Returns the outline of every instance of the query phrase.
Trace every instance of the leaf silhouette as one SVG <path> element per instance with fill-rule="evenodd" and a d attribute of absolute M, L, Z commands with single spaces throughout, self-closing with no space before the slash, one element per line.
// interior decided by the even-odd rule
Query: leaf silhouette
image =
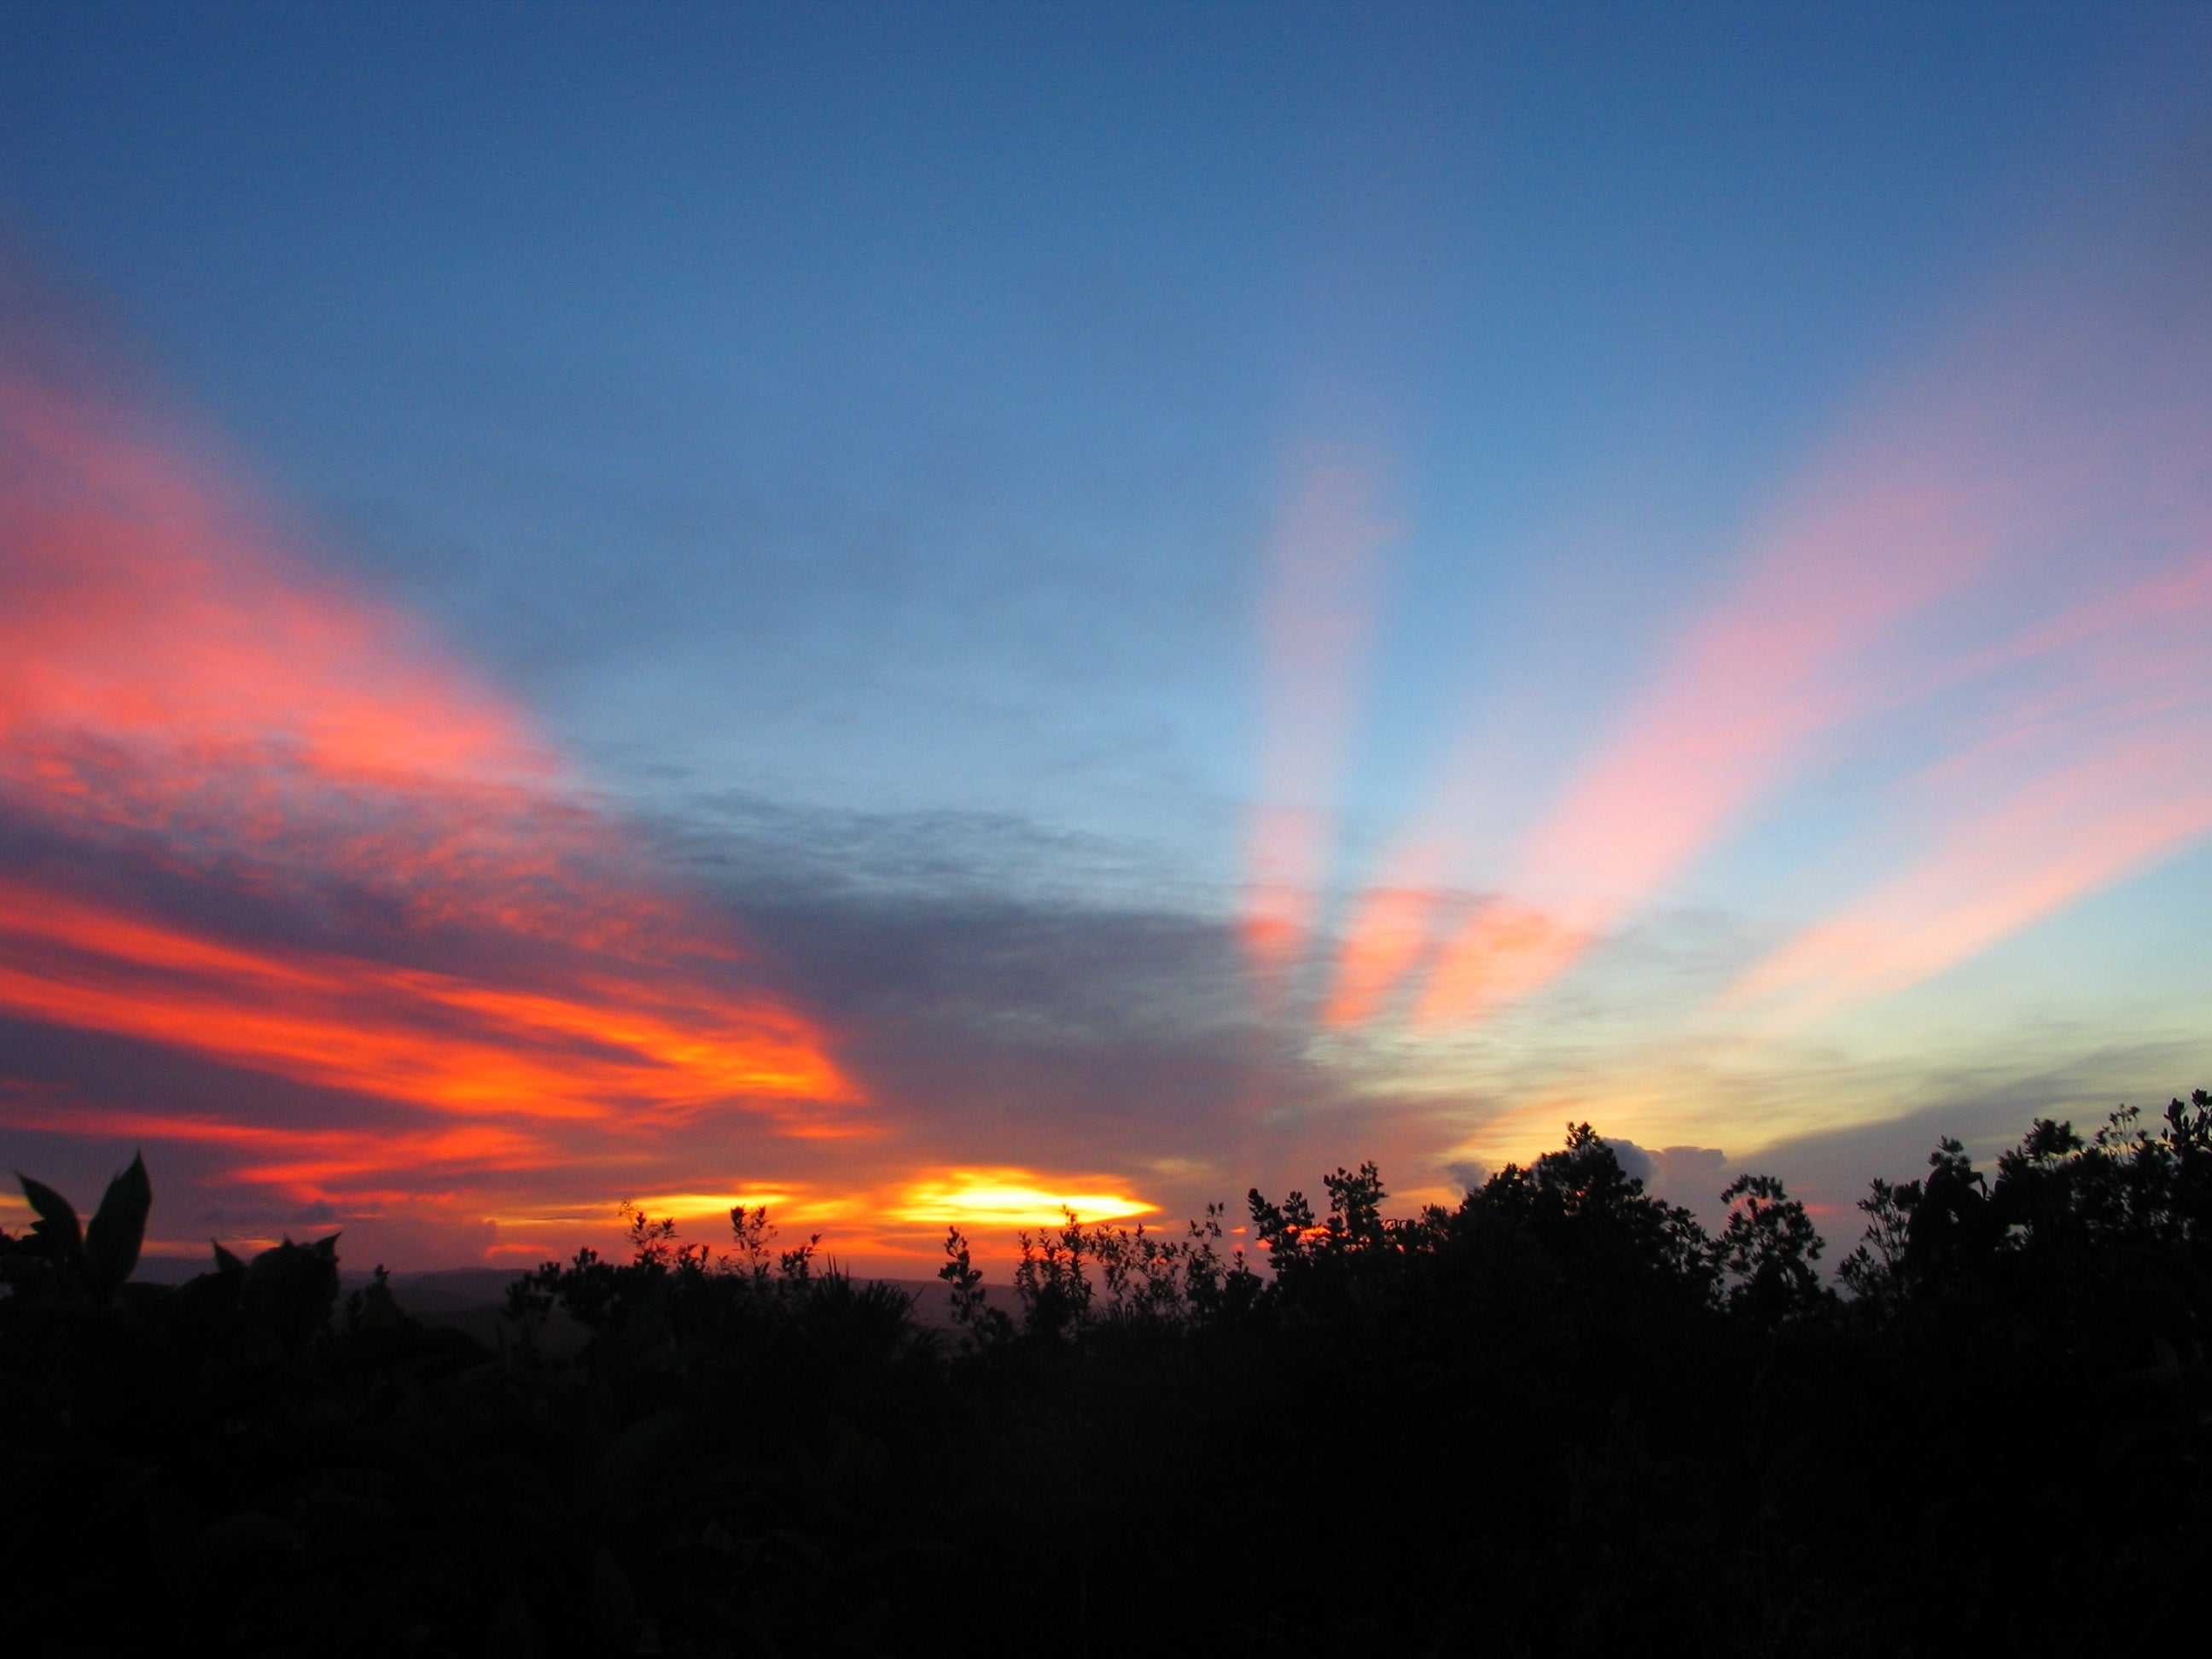
<path fill-rule="evenodd" d="M 139 1258 L 153 1195 L 141 1155 L 136 1155 L 127 1169 L 112 1178 L 87 1231 L 85 1246 L 94 1282 L 103 1294 L 110 1294 L 131 1277 Z"/>
<path fill-rule="evenodd" d="M 83 1241 L 77 1214 L 67 1200 L 56 1190 L 18 1171 L 18 1179 L 37 1218 L 32 1231 L 52 1243 L 62 1258 L 72 1263 L 82 1261 Z"/>

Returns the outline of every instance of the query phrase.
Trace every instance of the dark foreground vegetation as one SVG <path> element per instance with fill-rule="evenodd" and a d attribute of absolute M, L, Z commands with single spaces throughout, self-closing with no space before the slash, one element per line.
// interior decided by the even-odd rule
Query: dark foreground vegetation
<path fill-rule="evenodd" d="M 0 1246 L 8 1626 L 15 1651 L 526 1655 L 1224 1652 L 1974 1654 L 2201 1651 L 2212 1520 L 2205 1332 L 2212 1246 L 2212 1095 L 2148 1122 L 2123 1109 L 2090 1139 L 2043 1121 L 1986 1176 L 1945 1141 L 1917 1181 L 1873 1184 L 1863 1242 L 1827 1285 L 1806 1212 L 1767 1177 L 1738 1179 L 1719 1235 L 1644 1193 L 1586 1125 L 1531 1167 L 1503 1170 L 1457 1208 L 1391 1219 L 1373 1166 L 1328 1176 L 1324 1201 L 1249 1200 L 1266 1274 L 1227 1250 L 1218 1210 L 1180 1238 L 1077 1225 L 1024 1243 L 1015 1316 L 989 1304 L 957 1233 L 945 1268 L 959 1322 L 951 1334 L 919 1328 L 902 1292 L 818 1269 L 811 1244 L 779 1252 L 763 1212 L 738 1211 L 721 1252 L 634 1215 L 630 1260 L 550 1263 L 520 1283 L 501 1351 L 410 1321 L 379 1277 L 341 1304 L 333 1242 L 281 1247 L 168 1291 L 130 1282 L 152 1194 L 139 1164 L 118 1177 L 88 1228 L 50 1188 L 26 1181 L 38 1223 Z M 589 1337 L 562 1359 L 538 1335 L 557 1316 Z"/>

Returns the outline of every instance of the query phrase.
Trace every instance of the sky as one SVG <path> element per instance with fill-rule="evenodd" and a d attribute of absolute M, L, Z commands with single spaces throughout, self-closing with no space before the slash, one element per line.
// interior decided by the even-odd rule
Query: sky
<path fill-rule="evenodd" d="M 0 12 L 0 1157 L 83 1200 L 143 1147 L 163 1253 L 340 1231 L 352 1266 L 519 1265 L 613 1240 L 624 1198 L 712 1243 L 742 1201 L 865 1272 L 926 1275 L 955 1224 L 991 1259 L 1059 1213 L 1159 1226 L 1373 1158 L 1399 1205 L 1439 1201 L 1589 1120 L 1663 1195 L 1705 1207 L 1739 1169 L 1781 1174 L 1842 1249 L 1869 1176 L 1908 1176 L 1942 1133 L 1987 1157 L 2043 1114 L 2087 1122 L 2212 1083 L 2212 28 L 2201 7 L 13 7 Z"/>

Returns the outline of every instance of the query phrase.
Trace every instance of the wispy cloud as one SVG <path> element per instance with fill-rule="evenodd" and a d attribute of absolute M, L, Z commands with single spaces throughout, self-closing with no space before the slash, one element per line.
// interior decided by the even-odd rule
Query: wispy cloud
<path fill-rule="evenodd" d="M 235 1178 L 304 1192 L 403 1183 L 428 1166 L 493 1165 L 546 1152 L 517 1122 L 592 1123 L 603 1135 L 634 1138 L 727 1110 L 800 1139 L 864 1130 L 867 1115 L 819 1017 L 798 1007 L 723 922 L 657 876 L 518 712 L 395 611 L 320 574 L 215 463 L 136 404 L 105 401 L 12 365 L 0 378 L 0 820 L 25 858 L 0 884 L 0 1017 L 96 1032 L 448 1121 L 439 1127 L 369 1132 L 164 1119 L 182 1139 L 258 1147 Z"/>
<path fill-rule="evenodd" d="M 1305 465 L 1268 543 L 1261 601 L 1261 750 L 1256 797 L 1248 832 L 1248 895 L 1243 928 L 1254 967 L 1271 980 L 1298 959 L 1308 941 L 1334 846 L 1337 799 L 1372 632 L 1379 553 L 1391 531 L 1379 518 L 1370 468 L 1331 458 Z"/>
<path fill-rule="evenodd" d="M 1997 546 L 2003 514 L 1984 489 L 1953 477 L 1902 434 L 1850 444 L 1756 542 L 1742 579 L 1684 635 L 1607 738 L 1526 836 L 1500 889 L 1510 899 L 1480 908 L 1437 954 L 1417 1007 L 1431 1025 L 1465 1020 L 1541 987 L 1680 874 L 1806 757 L 1810 744 L 1843 722 L 1881 705 L 1887 691 L 1838 672 L 1889 631 L 1975 578 Z"/>
<path fill-rule="evenodd" d="M 2212 676 L 2201 644 L 2212 614 L 2212 560 L 2198 556 L 2060 611 L 1984 656 L 1987 672 L 2016 671 L 1943 762 L 1916 781 L 1923 808 L 1937 820 L 1929 844 L 1906 868 L 1818 921 L 1744 973 L 1723 1000 L 1728 1008 L 1755 1007 L 1767 1023 L 1801 1023 L 1838 1006 L 1903 988 L 1938 974 L 2081 896 L 2123 879 L 2212 832 Z"/>
<path fill-rule="evenodd" d="M 1683 878 L 1790 785 L 1817 773 L 1845 734 L 1911 712 L 1923 743 L 1945 742 L 1964 708 L 2002 699 L 2002 716 L 1970 722 L 1974 745 L 2047 745 L 2054 731 L 2124 746 L 2145 721 L 2166 722 L 2121 769 L 2083 775 L 2082 786 L 2142 788 L 2161 769 L 2201 768 L 2202 740 L 2187 725 L 2205 690 L 2202 653 L 2144 644 L 2203 601 L 2203 532 L 2212 514 L 2201 459 L 2209 429 L 2201 391 L 2212 366 L 2212 316 L 2201 298 L 2139 300 L 2143 270 L 2169 271 L 2178 256 L 2138 225 L 2132 243 L 2014 284 L 1970 314 L 1921 361 L 1870 391 L 1747 538 L 1733 579 L 1698 607 L 1557 795 L 1534 817 L 1487 887 L 1495 896 L 1453 921 L 1442 907 L 1451 853 L 1428 825 L 1407 836 L 1346 929 L 1328 1015 L 1340 1027 L 1373 1018 L 1407 976 L 1423 971 L 1413 1012 L 1430 1030 L 1470 1023 L 1548 984 Z M 2149 807 L 2140 853 L 2058 847 L 2012 885 L 2070 891 L 2120 875 L 2188 834 L 2194 807 Z M 1957 939 L 1996 935 L 2049 905 L 2019 898 L 2002 924 L 1987 918 L 1937 930 Z M 2007 833 L 2041 811 L 2028 795 L 2011 816 L 1977 812 L 1959 834 Z"/>

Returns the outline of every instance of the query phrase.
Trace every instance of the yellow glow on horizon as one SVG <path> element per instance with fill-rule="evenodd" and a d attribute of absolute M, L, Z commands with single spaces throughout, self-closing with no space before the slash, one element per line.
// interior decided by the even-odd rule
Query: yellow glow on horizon
<path fill-rule="evenodd" d="M 730 1211 L 740 1206 L 748 1209 L 768 1208 L 771 1223 L 800 1224 L 848 1217 L 862 1206 L 858 1199 L 810 1195 L 788 1186 L 725 1192 L 680 1192 L 641 1194 L 630 1201 L 653 1220 L 726 1222 Z M 559 1203 L 483 1217 L 501 1229 L 539 1230 L 565 1226 L 614 1226 L 618 1218 L 614 1204 L 598 1200 L 568 1204 Z"/>
<path fill-rule="evenodd" d="M 1044 1227 L 1060 1224 L 1069 1210 L 1085 1222 L 1122 1220 L 1158 1212 L 1158 1206 L 1116 1193 L 1056 1191 L 1038 1183 L 1048 1178 L 1022 1169 L 955 1169 L 907 1184 L 901 1199 L 884 1208 L 887 1219 L 917 1224 L 1007 1228 Z"/>
<path fill-rule="evenodd" d="M 682 1218 L 713 1215 L 726 1215 L 734 1207 L 782 1209 L 793 1203 L 793 1194 L 788 1188 L 773 1188 L 722 1194 L 685 1192 L 641 1195 L 630 1200 L 637 1209 L 655 1218 L 665 1216 Z"/>
<path fill-rule="evenodd" d="M 1494 1171 L 1510 1163 L 1530 1168 L 1540 1157 L 1563 1148 L 1569 1124 L 1589 1121 L 1604 1139 L 1629 1141 L 1651 1148 L 1696 1140 L 1710 1145 L 1721 1127 L 1705 1115 L 1687 1116 L 1670 1108 L 1665 1090 L 1646 1094 L 1625 1081 L 1571 1094 L 1562 1092 L 1498 1115 L 1447 1150 L 1446 1158 L 1478 1163 Z"/>
<path fill-rule="evenodd" d="M 801 1182 L 720 1192 L 683 1191 L 639 1194 L 630 1200 L 651 1219 L 674 1219 L 687 1237 L 711 1243 L 726 1234 L 729 1210 L 766 1206 L 769 1220 L 789 1237 L 819 1226 L 830 1235 L 824 1248 L 933 1261 L 938 1247 L 902 1230 L 958 1226 L 973 1232 L 979 1260 L 995 1258 L 1006 1235 L 1018 1230 L 1058 1227 L 1070 1209 L 1085 1224 L 1128 1221 L 1159 1213 L 1159 1206 L 1118 1191 L 1119 1179 L 1109 1176 L 1059 1177 L 1021 1168 L 952 1168 L 928 1170 L 908 1179 L 839 1195 L 811 1192 Z M 565 1253 L 529 1243 L 582 1229 L 604 1237 L 613 1235 L 620 1223 L 614 1204 L 598 1200 L 519 1206 L 483 1216 L 505 1236 L 487 1249 L 497 1256 Z"/>

